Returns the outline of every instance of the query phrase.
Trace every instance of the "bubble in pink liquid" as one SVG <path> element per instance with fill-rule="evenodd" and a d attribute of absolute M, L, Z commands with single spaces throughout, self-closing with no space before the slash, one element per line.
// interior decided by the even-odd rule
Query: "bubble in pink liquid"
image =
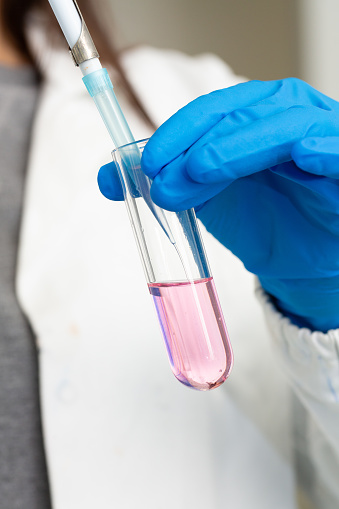
<path fill-rule="evenodd" d="M 148 284 L 150 292 L 153 297 L 165 341 L 172 370 L 177 379 L 184 384 L 195 389 L 206 391 L 220 386 L 226 379 L 230 373 L 233 363 L 233 357 L 232 350 L 223 316 L 212 277 L 189 282 L 163 283 Z"/>

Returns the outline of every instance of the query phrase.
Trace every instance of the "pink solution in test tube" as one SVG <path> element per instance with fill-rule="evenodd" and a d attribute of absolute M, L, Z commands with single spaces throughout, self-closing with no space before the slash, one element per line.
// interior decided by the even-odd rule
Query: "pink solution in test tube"
<path fill-rule="evenodd" d="M 233 354 L 226 327 L 200 233 L 194 210 L 190 209 L 179 212 L 170 212 L 159 207 L 153 202 L 150 193 L 152 182 L 141 170 L 141 156 L 147 141 L 146 139 L 117 148 L 112 154 L 120 176 L 127 208 L 143 265 L 150 293 L 153 298 L 166 346 L 171 368 L 176 378 L 186 386 L 202 391 L 207 391 L 221 385 L 229 375 L 233 364 Z"/>
<path fill-rule="evenodd" d="M 209 390 L 217 387 L 223 383 L 229 374 L 233 363 L 233 357 L 226 327 L 212 277 L 190 282 L 168 283 L 159 283 L 149 284 L 149 289 L 154 301 L 165 341 L 172 370 L 176 378 L 185 385 L 200 390 Z"/>

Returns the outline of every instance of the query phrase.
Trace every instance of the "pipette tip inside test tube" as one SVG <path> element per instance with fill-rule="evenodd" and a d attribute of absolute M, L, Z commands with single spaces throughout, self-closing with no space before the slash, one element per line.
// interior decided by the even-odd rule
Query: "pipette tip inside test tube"
<path fill-rule="evenodd" d="M 208 264 L 195 215 L 193 210 L 176 213 L 163 210 L 154 203 L 150 196 L 151 180 L 142 172 L 140 163 L 143 149 L 148 140 L 135 141 L 115 95 L 112 84 L 106 69 L 102 68 L 97 51 L 75 0 L 48 0 L 51 6 L 70 48 L 73 59 L 82 72 L 84 84 L 93 99 L 114 144 L 113 158 L 118 170 L 124 193 L 125 201 L 148 283 L 149 290 L 153 298 L 165 342 L 172 371 L 178 380 L 187 386 L 200 390 L 209 390 L 222 384 L 229 375 L 233 362 L 232 350 L 218 298 Z"/>

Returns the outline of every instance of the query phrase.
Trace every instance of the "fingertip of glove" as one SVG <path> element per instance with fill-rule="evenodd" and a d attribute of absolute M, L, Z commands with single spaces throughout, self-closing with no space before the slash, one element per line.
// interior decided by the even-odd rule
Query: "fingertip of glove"
<path fill-rule="evenodd" d="M 101 167 L 98 172 L 97 181 L 100 192 L 108 199 L 116 201 L 120 201 L 124 199 L 121 184 L 118 175 L 116 171 L 116 166 L 114 162 L 111 162 Z"/>
<path fill-rule="evenodd" d="M 156 180 L 155 180 L 152 185 L 150 194 L 153 202 L 161 208 L 169 211 L 176 212 L 180 210 L 178 207 L 178 202 L 176 196 L 167 189 L 163 184 L 157 185 Z"/>
<path fill-rule="evenodd" d="M 167 161 L 163 162 L 164 158 L 163 150 L 160 144 L 154 136 L 147 142 L 147 143 L 143 151 L 141 162 L 141 166 L 142 170 L 149 178 L 153 179 L 159 172 Z"/>
<path fill-rule="evenodd" d="M 150 193 L 152 200 L 155 204 L 164 209 L 173 212 L 179 212 L 185 210 L 191 206 L 188 201 L 189 199 L 185 192 L 178 192 L 177 188 L 166 181 L 161 175 L 161 174 L 155 178 L 152 184 Z"/>
<path fill-rule="evenodd" d="M 141 160 L 141 168 L 144 174 L 150 178 L 153 179 L 154 177 L 157 173 L 156 166 L 153 161 L 153 154 L 151 150 L 146 150 L 146 148 L 145 147 Z"/>

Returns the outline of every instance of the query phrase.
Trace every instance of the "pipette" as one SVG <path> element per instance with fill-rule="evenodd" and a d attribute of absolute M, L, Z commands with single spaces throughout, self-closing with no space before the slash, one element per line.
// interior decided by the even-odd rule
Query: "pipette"
<path fill-rule="evenodd" d="M 102 68 L 96 48 L 77 4 L 75 0 L 49 0 L 52 9 L 63 32 L 69 46 L 74 62 L 80 69 L 83 75 L 83 81 L 89 93 L 93 99 L 116 148 L 135 142 L 134 138 L 121 109 L 113 89 L 112 83 L 106 69 Z M 126 163 L 134 181 L 137 190 L 143 198 L 171 242 L 176 245 L 164 211 L 151 200 L 150 193 L 150 182 L 145 179 L 140 180 L 137 173 L 133 173 L 133 159 Z M 138 158 L 138 154 L 134 155 Z"/>

